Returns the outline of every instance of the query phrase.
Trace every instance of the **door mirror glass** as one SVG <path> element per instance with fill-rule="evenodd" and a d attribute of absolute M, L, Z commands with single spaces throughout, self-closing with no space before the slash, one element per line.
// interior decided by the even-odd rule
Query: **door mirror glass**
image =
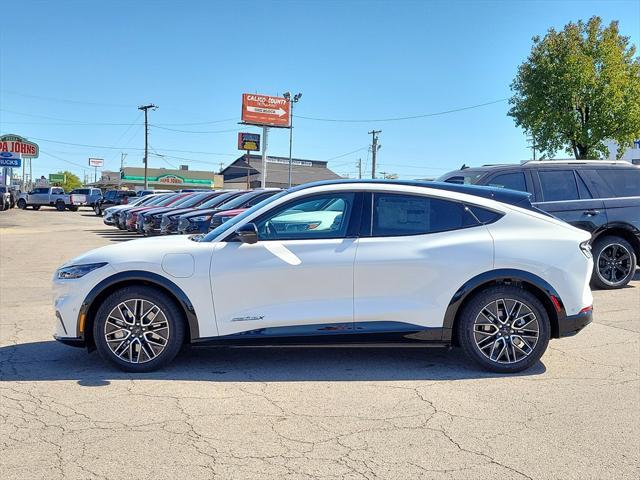
<path fill-rule="evenodd" d="M 253 244 L 258 243 L 258 229 L 254 223 L 247 223 L 237 229 L 235 233 L 239 239 L 242 243 Z"/>

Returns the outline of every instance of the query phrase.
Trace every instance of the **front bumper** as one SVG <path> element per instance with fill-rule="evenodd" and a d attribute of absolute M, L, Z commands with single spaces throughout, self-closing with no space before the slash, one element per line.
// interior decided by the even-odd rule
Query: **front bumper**
<path fill-rule="evenodd" d="M 559 332 L 559 337 L 566 337 L 575 335 L 593 321 L 593 308 L 574 315 L 567 316 L 558 322 Z"/>
<path fill-rule="evenodd" d="M 74 347 L 83 347 L 85 346 L 85 342 L 83 338 L 71 337 L 62 337 L 54 334 L 53 337 L 55 340 L 60 342 L 66 345 Z"/>

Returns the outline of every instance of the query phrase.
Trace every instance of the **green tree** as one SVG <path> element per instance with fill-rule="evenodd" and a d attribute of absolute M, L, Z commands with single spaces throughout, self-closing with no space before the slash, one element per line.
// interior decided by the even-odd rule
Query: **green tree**
<path fill-rule="evenodd" d="M 78 176 L 68 171 L 59 171 L 58 174 L 65 175 L 65 182 L 59 185 L 64 189 L 66 193 L 74 189 L 82 186 L 82 182 Z"/>
<path fill-rule="evenodd" d="M 603 140 L 611 139 L 617 141 L 619 157 L 640 135 L 640 57 L 635 57 L 636 48 L 628 38 L 620 35 L 617 22 L 612 22 L 603 28 L 601 17 L 594 16 L 586 23 L 581 21 L 567 24 L 562 31 L 550 29 L 544 38 L 534 37 L 532 50 L 527 60 L 520 67 L 511 87 L 514 94 L 510 100 L 511 108 L 508 114 L 515 119 L 515 123 L 532 136 L 538 148 L 550 156 L 562 149 L 580 159 L 607 157 L 608 151 Z"/>

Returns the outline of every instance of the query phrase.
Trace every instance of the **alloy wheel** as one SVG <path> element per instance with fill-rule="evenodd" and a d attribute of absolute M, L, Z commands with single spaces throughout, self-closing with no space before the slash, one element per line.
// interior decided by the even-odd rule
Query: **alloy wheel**
<path fill-rule="evenodd" d="M 618 243 L 613 243 L 608 245 L 602 250 L 598 256 L 597 265 L 598 273 L 603 282 L 611 286 L 617 285 L 623 282 L 627 278 L 631 271 L 632 265 L 631 252 L 625 246 Z"/>
<path fill-rule="evenodd" d="M 476 317 L 474 324 L 474 339 L 477 347 L 481 353 L 491 361 L 502 364 L 510 364 L 518 362 L 529 356 L 534 351 L 540 335 L 540 327 L 538 319 L 530 307 L 518 300 L 505 298 L 493 301 L 482 308 Z"/>
<path fill-rule="evenodd" d="M 139 299 L 131 299 L 120 303 L 111 310 L 105 323 L 104 330 L 104 337 L 111 352 L 123 361 L 131 363 L 145 363 L 159 356 L 165 349 L 169 342 L 170 332 L 169 323 L 163 311 L 155 304 L 147 300 Z"/>

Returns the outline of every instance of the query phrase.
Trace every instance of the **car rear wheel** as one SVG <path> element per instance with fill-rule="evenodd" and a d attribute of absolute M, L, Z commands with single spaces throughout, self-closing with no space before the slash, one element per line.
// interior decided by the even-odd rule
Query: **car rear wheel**
<path fill-rule="evenodd" d="M 19 199 L 17 203 L 18 208 L 22 209 L 26 209 L 27 205 L 26 200 L 22 199 Z"/>
<path fill-rule="evenodd" d="M 61 201 L 57 201 L 55 205 L 55 208 L 59 211 L 63 211 L 65 210 L 65 206 L 64 202 Z"/>
<path fill-rule="evenodd" d="M 154 288 L 146 286 L 130 286 L 117 291 L 107 297 L 98 310 L 93 327 L 93 333 L 96 347 L 102 358 L 114 364 L 122 370 L 132 372 L 146 372 L 155 370 L 165 365 L 175 357 L 182 345 L 185 333 L 185 326 L 183 320 L 183 313 L 177 304 Z"/>
<path fill-rule="evenodd" d="M 629 242 L 620 237 L 612 235 L 607 235 L 596 240 L 593 245 L 594 267 L 592 278 L 592 284 L 598 288 L 607 289 L 613 289 L 620 288 L 628 284 L 634 276 L 637 264 L 637 259 L 633 248 Z"/>
<path fill-rule="evenodd" d="M 538 361 L 546 350 L 550 336 L 550 325 L 548 315 L 542 303 L 531 293 L 519 287 L 504 285 L 497 285 L 485 289 L 477 294 L 464 306 L 458 319 L 458 340 L 468 357 L 487 370 L 502 373 L 514 373 L 522 371 L 530 367 Z"/>
<path fill-rule="evenodd" d="M 95 206 L 94 204 L 94 213 L 98 216 L 102 216 L 102 210 L 100 206 L 101 205 L 96 204 Z"/>

